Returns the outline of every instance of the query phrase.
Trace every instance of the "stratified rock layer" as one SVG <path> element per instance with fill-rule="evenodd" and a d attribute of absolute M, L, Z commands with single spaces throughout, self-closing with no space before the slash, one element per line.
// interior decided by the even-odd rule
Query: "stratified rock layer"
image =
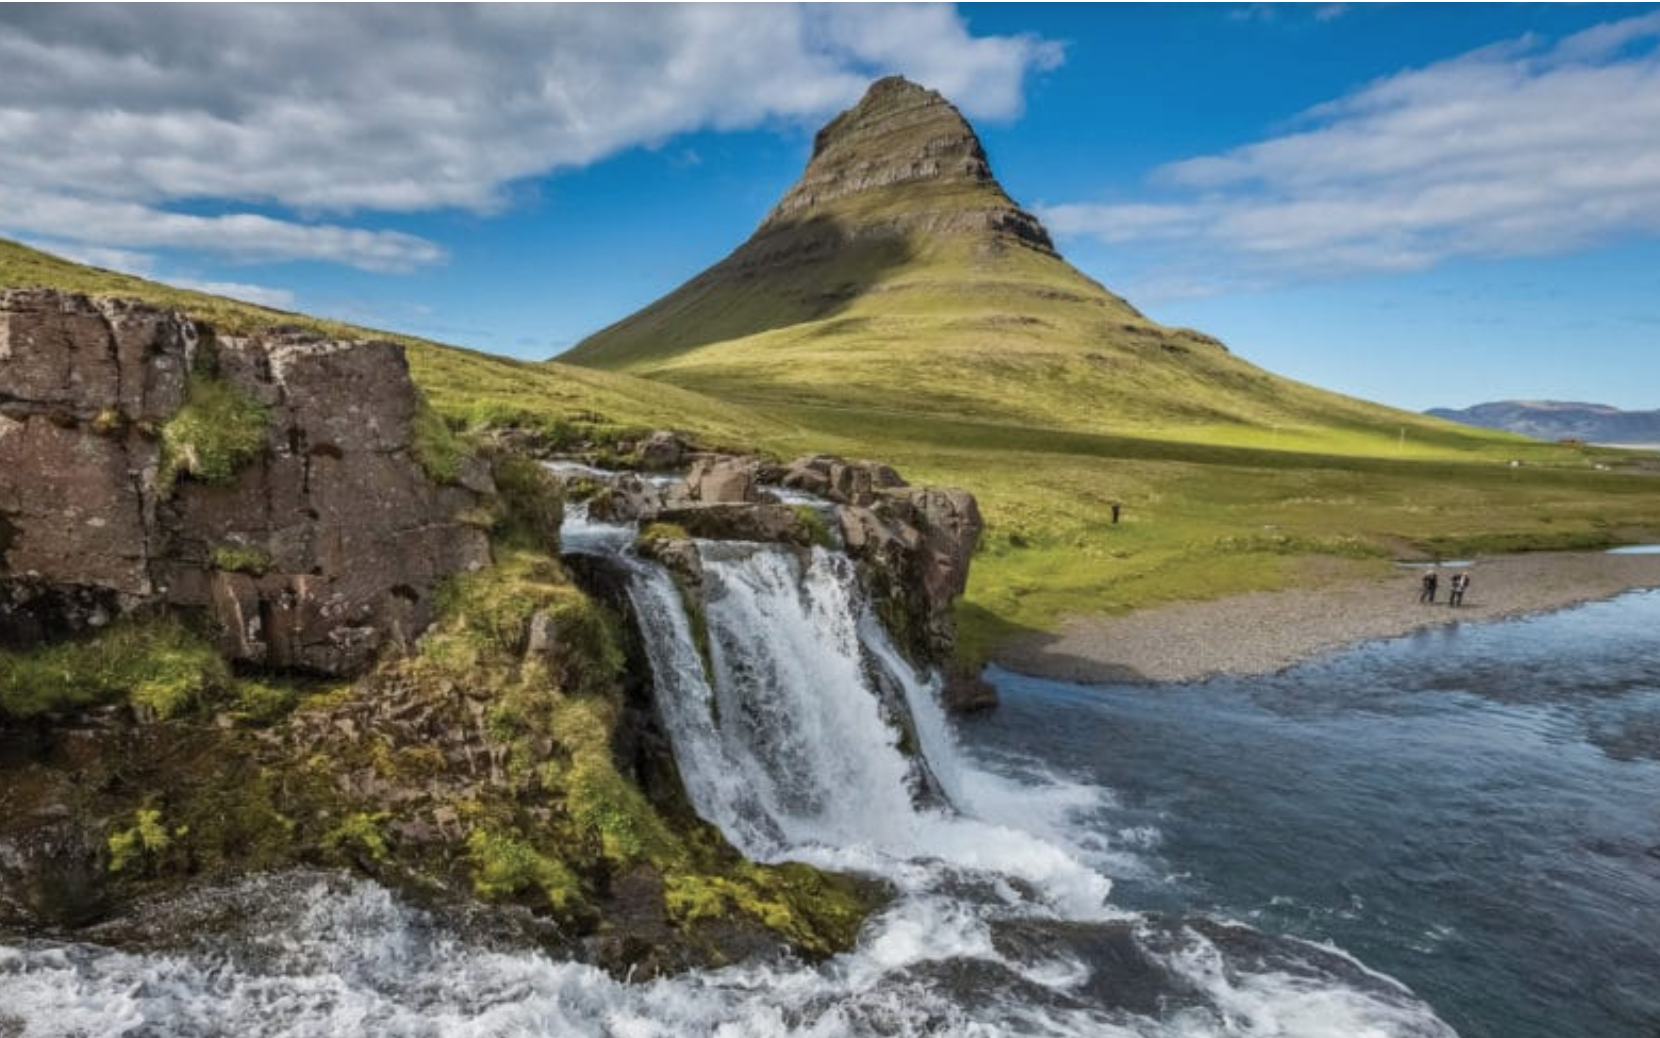
<path fill-rule="evenodd" d="M 412 639 L 431 619 L 430 594 L 438 578 L 488 562 L 488 536 L 456 518 L 494 492 L 483 464 L 470 461 L 456 486 L 441 486 L 426 475 L 413 455 L 417 398 L 400 346 L 374 342 L 327 342 L 292 336 L 216 340 L 181 316 L 134 303 L 102 301 L 44 291 L 12 291 L 0 299 L 0 642 L 28 644 L 107 623 L 120 613 L 155 603 L 199 609 L 215 618 L 227 656 L 246 662 L 338 674 L 360 671 L 384 645 Z M 181 479 L 168 495 L 158 481 L 162 450 L 158 430 L 184 406 L 191 371 L 207 372 L 267 410 L 266 450 L 227 482 L 210 484 Z M 219 568 L 229 556 L 259 560 L 257 565 Z"/>
<path fill-rule="evenodd" d="M 751 244 L 759 246 L 768 235 L 822 218 L 834 219 L 846 235 L 919 231 L 932 236 L 986 231 L 1011 237 L 1027 245 L 1053 254 L 1053 243 L 1037 219 L 1014 204 L 996 182 L 980 140 L 960 112 L 941 95 L 895 75 L 875 82 L 858 104 L 830 121 L 816 136 L 813 156 L 801 179 L 782 198 L 758 230 Z M 878 204 L 883 190 L 919 181 L 931 182 L 936 197 L 951 204 L 932 205 L 908 197 L 903 208 L 889 213 Z M 861 203 L 878 202 L 874 212 L 859 212 Z M 953 188 L 969 191 L 970 204 Z"/>

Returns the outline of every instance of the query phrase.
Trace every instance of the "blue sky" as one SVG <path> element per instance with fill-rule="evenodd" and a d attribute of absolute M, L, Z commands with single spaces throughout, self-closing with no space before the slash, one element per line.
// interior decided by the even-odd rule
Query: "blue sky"
<path fill-rule="evenodd" d="M 897 71 L 945 93 L 976 123 L 1008 192 L 1044 218 L 1069 260 L 1158 319 L 1215 333 L 1246 358 L 1290 377 L 1412 409 L 1506 398 L 1583 399 L 1637 409 L 1660 408 L 1660 8 L 1653 5 L 1011 5 L 720 7 L 0 7 L 0 232 L 64 254 L 165 280 L 517 356 L 547 358 L 676 286 L 741 243 L 803 168 L 815 130 L 877 76 Z"/>

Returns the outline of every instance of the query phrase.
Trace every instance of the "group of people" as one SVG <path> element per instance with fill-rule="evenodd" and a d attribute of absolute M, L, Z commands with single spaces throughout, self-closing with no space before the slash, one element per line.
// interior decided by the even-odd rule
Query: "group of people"
<path fill-rule="evenodd" d="M 1470 585 L 1470 578 L 1467 571 L 1459 570 L 1450 576 L 1448 604 L 1453 607 L 1461 606 Z M 1432 568 L 1425 572 L 1421 580 L 1421 590 L 1419 602 L 1433 604 L 1436 600 L 1439 584 L 1439 572 Z"/>

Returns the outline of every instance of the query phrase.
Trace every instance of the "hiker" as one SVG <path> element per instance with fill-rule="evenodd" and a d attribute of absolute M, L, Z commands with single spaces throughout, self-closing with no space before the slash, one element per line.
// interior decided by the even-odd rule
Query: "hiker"
<path fill-rule="evenodd" d="M 1118 502 L 1113 502 L 1110 507 L 1111 515 L 1111 523 L 1115 525 L 1119 523 L 1120 519 L 1121 504 Z"/>
<path fill-rule="evenodd" d="M 1453 575 L 1450 582 L 1449 605 L 1453 607 L 1458 607 L 1462 605 L 1464 596 L 1469 586 L 1469 575 L 1465 572 L 1460 572 Z"/>
<path fill-rule="evenodd" d="M 1439 579 L 1437 569 L 1431 568 L 1425 572 L 1421 580 L 1421 591 L 1419 599 L 1419 603 L 1434 603 L 1437 591 Z"/>

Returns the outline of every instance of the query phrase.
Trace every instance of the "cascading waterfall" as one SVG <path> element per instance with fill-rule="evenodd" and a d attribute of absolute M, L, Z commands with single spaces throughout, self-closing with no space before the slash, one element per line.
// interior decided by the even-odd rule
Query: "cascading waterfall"
<path fill-rule="evenodd" d="M 631 554 L 632 528 L 593 523 L 577 506 L 566 517 L 566 548 L 610 556 L 628 569 L 630 596 L 653 670 L 658 703 L 691 803 L 747 855 L 878 875 L 897 890 L 893 903 L 870 921 L 855 951 L 816 967 L 789 962 L 752 963 L 633 985 L 537 954 L 469 947 L 370 883 L 329 877 L 258 881 L 234 894 L 263 906 L 248 949 L 172 957 L 38 944 L 0 948 L 0 1034 L 47 1035 L 616 1035 L 639 1036 L 1040 1035 L 1445 1038 L 1453 1033 L 1405 989 L 1335 952 L 1284 939 L 1238 940 L 1226 924 L 1138 916 L 1112 907 L 1110 873 L 1137 868 L 1136 855 L 1082 823 L 1111 805 L 1107 793 L 1032 769 L 991 768 L 962 753 L 937 700 L 937 682 L 905 662 L 860 596 L 853 564 L 839 552 L 700 541 L 705 654 L 678 586 L 665 568 Z"/>

